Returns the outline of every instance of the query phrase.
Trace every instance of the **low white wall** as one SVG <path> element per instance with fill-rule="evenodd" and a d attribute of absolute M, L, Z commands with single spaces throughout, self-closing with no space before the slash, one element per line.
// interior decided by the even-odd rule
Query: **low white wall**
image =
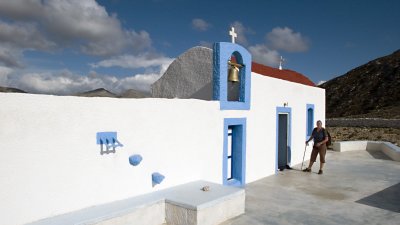
<path fill-rule="evenodd" d="M 349 151 L 362 150 L 366 150 L 367 148 L 368 141 L 346 141 L 344 142 L 334 142 L 333 145 L 333 150 L 336 151 L 342 152 Z"/>
<path fill-rule="evenodd" d="M 251 110 L 220 110 L 219 102 L 188 99 L 126 99 L 96 98 L 0 93 L 0 150 L 2 154 L 0 161 L 0 210 L 2 214 L 2 224 L 7 225 L 21 224 L 91 206 L 115 201 L 143 194 L 196 180 L 205 180 L 222 184 L 223 118 L 247 118 L 246 183 L 260 179 L 275 173 L 276 151 L 276 129 L 277 125 L 276 108 L 287 102 L 292 111 L 291 118 L 291 164 L 301 163 L 304 151 L 306 136 L 306 104 L 315 104 L 315 120 L 325 121 L 325 95 L 323 89 L 303 85 L 252 73 Z M 100 155 L 100 146 L 96 144 L 96 132 L 113 131 L 118 132 L 118 140 L 125 146 L 117 148 L 115 154 Z M 165 180 L 159 185 L 152 187 L 151 173 L 158 172 L 166 176 Z M 128 159 L 132 154 L 139 154 L 144 158 L 139 166 L 134 167 L 129 164 Z M 310 146 L 306 157 L 309 157 Z"/>
<path fill-rule="evenodd" d="M 374 151 L 381 151 L 389 157 L 395 161 L 400 161 L 400 147 L 397 146 L 389 142 L 375 141 L 343 141 L 341 142 L 337 142 L 333 143 L 333 150 L 336 151 L 340 152 L 351 151 L 363 150 Z"/>
<path fill-rule="evenodd" d="M 400 163 L 400 147 L 397 146 L 391 143 L 387 142 L 383 142 L 381 145 L 381 149 L 383 153 L 384 153 L 388 156 L 395 161 L 399 161 Z"/>
<path fill-rule="evenodd" d="M 2 214 L 2 225 L 21 224 L 87 207 L 130 197 L 200 179 L 221 183 L 222 177 L 222 138 L 223 121 L 220 116 L 219 103 L 196 100 L 83 98 L 77 97 L 63 97 L 55 96 L 0 93 L 0 148 L 1 152 L 0 163 L 0 210 Z M 103 131 L 118 131 L 118 139 L 125 146 L 117 148 L 115 154 L 100 155 L 100 146 L 96 144 L 96 132 Z M 159 172 L 167 178 L 153 189 L 151 177 L 152 172 Z M 130 165 L 128 159 L 133 154 L 140 154 L 144 158 L 139 166 L 134 167 Z"/>

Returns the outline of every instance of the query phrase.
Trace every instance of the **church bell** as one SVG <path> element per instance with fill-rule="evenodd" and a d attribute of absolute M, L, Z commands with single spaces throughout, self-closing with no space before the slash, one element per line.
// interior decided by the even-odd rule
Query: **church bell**
<path fill-rule="evenodd" d="M 239 68 L 237 66 L 231 65 L 229 70 L 228 79 L 229 82 L 239 82 Z"/>
<path fill-rule="evenodd" d="M 240 82 L 239 73 L 240 69 L 238 69 L 244 66 L 240 64 L 239 64 L 229 61 L 228 62 L 229 66 L 230 65 L 228 73 L 228 81 L 231 82 Z"/>

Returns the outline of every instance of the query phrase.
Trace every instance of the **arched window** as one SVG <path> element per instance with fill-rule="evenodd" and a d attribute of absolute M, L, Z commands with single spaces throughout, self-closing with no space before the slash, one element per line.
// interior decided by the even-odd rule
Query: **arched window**
<path fill-rule="evenodd" d="M 306 124 L 306 133 L 307 137 L 311 136 L 313 128 L 314 128 L 314 105 L 312 104 L 307 104 L 307 108 L 306 117 L 307 115 Z"/>
<path fill-rule="evenodd" d="M 244 96 L 241 96 L 240 90 L 243 83 L 239 81 L 243 81 L 244 71 L 243 66 L 244 68 L 242 57 L 239 52 L 235 51 L 231 56 L 227 63 L 228 63 L 228 71 L 226 79 L 227 83 L 227 100 L 230 101 L 238 101 L 243 102 L 244 100 Z"/>

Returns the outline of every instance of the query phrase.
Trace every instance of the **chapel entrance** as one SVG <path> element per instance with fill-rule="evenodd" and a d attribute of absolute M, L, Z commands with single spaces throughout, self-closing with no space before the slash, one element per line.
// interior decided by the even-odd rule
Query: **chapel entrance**
<path fill-rule="evenodd" d="M 289 123 L 288 121 L 289 117 L 287 113 L 279 113 L 278 116 L 278 144 L 278 153 L 277 151 L 278 157 L 278 169 L 280 170 L 284 170 L 288 164 L 288 127 Z"/>

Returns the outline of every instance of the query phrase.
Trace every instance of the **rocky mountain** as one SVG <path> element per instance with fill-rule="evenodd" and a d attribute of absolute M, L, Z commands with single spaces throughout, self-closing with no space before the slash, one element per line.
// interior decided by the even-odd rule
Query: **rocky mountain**
<path fill-rule="evenodd" d="M 107 97 L 116 98 L 119 96 L 103 88 L 99 88 L 97 89 L 81 93 L 76 94 L 76 96 L 87 97 Z"/>
<path fill-rule="evenodd" d="M 326 89 L 326 118 L 347 117 L 370 117 L 393 118 L 400 118 L 400 49 L 391 54 L 371 61 L 350 71 L 343 75 L 335 78 L 319 86 L 320 87 Z"/>
<path fill-rule="evenodd" d="M 103 88 L 98 88 L 100 89 L 97 89 L 81 93 L 76 94 L 76 96 L 87 97 L 102 97 L 121 98 L 145 98 L 149 97 L 149 94 L 144 93 L 133 89 L 129 89 L 122 93 L 123 94 L 118 95 L 107 90 Z"/>
<path fill-rule="evenodd" d="M 9 87 L 1 87 L 0 85 L 0 92 L 15 93 L 28 93 L 20 89 Z"/>
<path fill-rule="evenodd" d="M 118 95 L 107 90 L 103 88 L 99 88 L 97 89 L 85 92 L 75 94 L 71 94 L 74 96 L 87 97 L 101 97 L 122 98 L 146 98 L 151 97 L 149 93 L 146 93 L 132 89 L 129 89 L 122 93 L 122 94 Z M 29 93 L 20 89 L 9 87 L 4 87 L 0 86 L 0 92 L 17 93 Z"/>
<path fill-rule="evenodd" d="M 121 98 L 145 98 L 150 97 L 150 94 L 148 94 L 132 89 L 128 89 L 130 90 L 127 90 L 120 95 Z"/>

